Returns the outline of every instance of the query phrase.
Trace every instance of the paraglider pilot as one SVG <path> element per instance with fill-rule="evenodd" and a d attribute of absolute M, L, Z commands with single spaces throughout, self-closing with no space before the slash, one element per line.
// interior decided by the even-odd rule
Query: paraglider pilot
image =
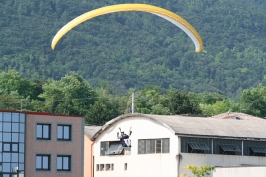
<path fill-rule="evenodd" d="M 117 132 L 117 138 L 120 139 L 120 143 L 121 143 L 123 147 L 131 147 L 131 140 L 129 138 L 132 133 L 131 129 L 129 132 L 129 135 L 125 134 L 123 130 L 122 132 L 120 127 L 119 129 L 121 134 L 119 137 L 119 132 Z"/>

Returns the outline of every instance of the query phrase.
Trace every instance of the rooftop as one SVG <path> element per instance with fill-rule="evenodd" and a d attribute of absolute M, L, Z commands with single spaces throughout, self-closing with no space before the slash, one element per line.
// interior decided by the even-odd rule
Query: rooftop
<path fill-rule="evenodd" d="M 84 132 L 86 136 L 87 136 L 91 139 L 95 133 L 101 129 L 101 126 L 85 126 L 84 129 L 85 132 Z"/>
<path fill-rule="evenodd" d="M 222 119 L 210 118 L 192 117 L 177 115 L 163 115 L 141 114 L 135 113 L 133 114 L 127 114 L 119 116 L 111 120 L 104 125 L 99 130 L 92 138 L 93 139 L 97 138 L 98 135 L 111 125 L 122 119 L 138 117 L 145 119 L 149 119 L 159 123 L 167 128 L 175 134 L 181 136 L 189 136 L 212 137 L 216 137 L 237 139 L 266 140 L 266 121 L 244 121 L 233 119 L 230 121 L 226 121 Z"/>
<path fill-rule="evenodd" d="M 258 117 L 257 117 L 243 113 L 236 112 L 232 112 L 228 114 L 227 112 L 225 113 L 219 114 L 211 117 L 209 118 L 220 119 L 232 119 L 247 120 L 258 121 L 256 120 L 261 121 L 265 121 L 265 119 Z"/>

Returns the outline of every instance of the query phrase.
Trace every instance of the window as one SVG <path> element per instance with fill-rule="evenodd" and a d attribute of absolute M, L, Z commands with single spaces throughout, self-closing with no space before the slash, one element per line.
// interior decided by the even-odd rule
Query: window
<path fill-rule="evenodd" d="M 24 144 L 25 136 L 25 121 L 20 121 L 21 117 L 25 118 L 25 114 L 21 113 L 1 112 L 0 115 L 0 153 L 0 173 L 4 175 L 1 176 L 9 175 L 7 176 L 12 176 L 10 172 L 15 172 L 15 169 L 22 171 L 24 170 L 24 166 L 25 162 L 24 154 L 25 142 Z M 33 128 L 36 128 L 36 124 L 34 125 L 35 127 Z M 34 133 L 35 137 L 36 133 Z M 32 167 L 35 168 L 35 166 Z M 34 159 L 35 161 L 35 156 Z"/>
<path fill-rule="evenodd" d="M 106 164 L 106 171 L 110 171 L 110 164 Z"/>
<path fill-rule="evenodd" d="M 39 139 L 47 140 L 51 140 L 51 124 L 42 124 L 38 123 L 37 125 L 36 132 L 36 138 Z"/>
<path fill-rule="evenodd" d="M 122 153 L 124 148 L 120 142 L 109 142 L 109 148 L 107 152 L 106 151 L 106 155 L 117 155 Z"/>
<path fill-rule="evenodd" d="M 164 139 L 162 139 L 162 153 L 169 153 L 170 149 L 170 142 L 168 138 Z"/>
<path fill-rule="evenodd" d="M 100 171 L 104 171 L 104 164 L 100 164 Z"/>
<path fill-rule="evenodd" d="M 124 169 L 126 172 L 127 168 L 127 163 L 124 163 Z"/>
<path fill-rule="evenodd" d="M 191 153 L 204 153 L 205 149 L 206 151 L 211 149 L 204 143 L 189 142 L 188 144 L 189 148 L 188 146 L 188 151 Z"/>
<path fill-rule="evenodd" d="M 115 170 L 114 169 L 114 164 L 111 164 L 111 171 Z"/>
<path fill-rule="evenodd" d="M 266 147 L 264 146 L 253 146 L 255 145 L 249 147 L 250 149 L 250 155 L 255 156 L 265 156 L 266 154 Z"/>
<path fill-rule="evenodd" d="M 71 171 L 71 156 L 69 155 L 58 155 L 57 158 L 57 171 Z"/>
<path fill-rule="evenodd" d="M 7 143 L 3 142 L 3 152 L 19 152 L 19 143 Z"/>
<path fill-rule="evenodd" d="M 49 171 L 50 169 L 50 155 L 47 155 L 40 154 L 36 155 L 36 170 L 41 171 Z"/>
<path fill-rule="evenodd" d="M 143 154 L 160 153 L 169 153 L 170 151 L 170 142 L 169 138 L 166 138 L 162 139 L 142 139 L 138 140 L 138 154 Z"/>
<path fill-rule="evenodd" d="M 70 141 L 71 139 L 71 125 L 58 125 L 57 128 L 57 139 L 59 140 Z"/>
<path fill-rule="evenodd" d="M 112 155 L 125 155 L 124 150 L 125 148 L 128 152 L 129 151 L 132 149 L 129 147 L 123 147 L 121 143 L 119 142 L 121 141 L 112 141 L 108 142 L 101 142 L 100 153 L 101 156 Z"/>
<path fill-rule="evenodd" d="M 220 147 L 220 153 L 222 154 L 235 155 L 235 151 L 236 152 L 242 151 L 240 149 L 237 145 L 233 144 L 221 144 Z"/>
<path fill-rule="evenodd" d="M 156 153 L 161 153 L 161 139 L 157 139 L 156 142 Z"/>

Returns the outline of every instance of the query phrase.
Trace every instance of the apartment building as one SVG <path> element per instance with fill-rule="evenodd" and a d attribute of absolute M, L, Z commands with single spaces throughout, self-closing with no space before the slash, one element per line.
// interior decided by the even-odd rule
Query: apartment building
<path fill-rule="evenodd" d="M 84 170 L 83 166 L 84 160 L 84 118 L 80 117 L 59 115 L 52 115 L 48 113 L 30 112 L 0 111 L 0 147 L 1 151 L 0 160 L 0 169 L 2 177 L 50 177 L 54 176 L 61 177 L 83 177 Z"/>

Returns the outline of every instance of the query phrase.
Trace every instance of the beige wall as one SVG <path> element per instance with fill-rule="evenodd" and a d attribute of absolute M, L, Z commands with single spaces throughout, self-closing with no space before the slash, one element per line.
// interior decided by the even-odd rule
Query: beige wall
<path fill-rule="evenodd" d="M 25 158 L 26 156 L 25 165 L 25 176 L 34 177 L 74 177 L 83 177 L 83 171 L 84 173 L 83 164 L 84 156 L 83 158 L 84 140 L 83 138 L 84 134 L 84 119 L 80 117 L 54 116 L 42 115 L 26 114 L 26 145 Z M 51 170 L 46 172 L 42 171 L 35 171 L 35 158 L 36 154 L 51 154 Z M 51 140 L 36 140 L 36 123 L 51 123 Z M 67 142 L 63 142 L 57 141 L 57 124 L 68 124 L 72 125 L 71 132 L 72 134 L 71 141 Z M 71 172 L 57 172 L 56 167 L 56 161 L 57 155 L 71 155 Z"/>
<path fill-rule="evenodd" d="M 92 142 L 88 136 L 84 135 L 84 177 L 93 177 L 93 140 Z"/>

